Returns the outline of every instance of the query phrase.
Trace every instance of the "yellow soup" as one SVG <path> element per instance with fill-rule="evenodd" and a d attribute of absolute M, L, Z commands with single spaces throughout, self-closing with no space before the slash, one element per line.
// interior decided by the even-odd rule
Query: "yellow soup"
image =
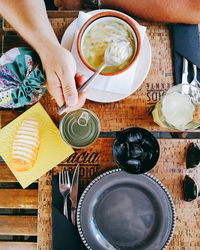
<path fill-rule="evenodd" d="M 104 62 L 104 56 L 105 52 L 108 47 L 113 46 L 110 55 L 109 61 L 114 61 L 117 66 L 110 66 L 106 67 L 103 71 L 105 73 L 114 73 L 119 71 L 127 67 L 133 59 L 135 52 L 135 44 L 133 36 L 130 28 L 126 25 L 116 21 L 105 21 L 96 24 L 87 32 L 84 38 L 82 45 L 82 49 L 85 59 L 90 66 L 95 69 L 99 68 Z"/>

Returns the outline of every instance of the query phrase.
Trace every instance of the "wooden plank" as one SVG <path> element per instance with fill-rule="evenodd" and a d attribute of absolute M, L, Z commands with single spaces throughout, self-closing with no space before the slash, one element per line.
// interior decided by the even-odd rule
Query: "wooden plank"
<path fill-rule="evenodd" d="M 0 165 L 0 182 L 5 182 L 9 183 L 14 182 L 18 182 L 13 174 L 9 168 L 6 164 L 5 162 L 1 162 Z M 39 180 L 34 181 L 37 183 L 38 181 Z"/>
<path fill-rule="evenodd" d="M 32 209 L 37 209 L 38 203 L 38 190 L 34 189 L 24 189 L 26 190 L 20 189 L 0 189 L 0 208 L 13 208 Z"/>
<path fill-rule="evenodd" d="M 0 216 L 0 235 L 19 235 L 32 236 L 36 236 L 37 234 L 37 216 Z"/>
<path fill-rule="evenodd" d="M 76 18 L 78 16 L 79 12 L 80 11 L 69 11 L 65 10 L 67 11 L 47 11 L 49 19 L 50 18 Z"/>
<path fill-rule="evenodd" d="M 38 198 L 39 202 L 38 207 L 38 232 L 37 236 L 38 250 L 45 250 L 52 249 L 52 198 L 51 200 L 52 194 L 51 181 L 52 175 L 52 171 L 50 171 L 43 176 L 39 179 L 38 188 L 42 191 L 38 193 Z M 45 203 L 44 205 L 43 202 L 45 200 L 45 196 L 47 199 Z M 67 249 L 67 244 L 66 247 Z"/>
<path fill-rule="evenodd" d="M 0 163 L 0 182 L 17 182 L 17 181 L 15 177 L 9 168 L 6 164 L 7 163 L 2 163 L 4 162 Z"/>
<path fill-rule="evenodd" d="M 13 110 L 15 109 L 11 110 L 5 109 L 0 110 L 0 128 L 3 128 L 5 126 L 20 115 L 25 111 L 25 107 L 24 109 L 17 109 Z M 15 40 L 16 42 L 16 37 Z"/>
<path fill-rule="evenodd" d="M 37 243 L 31 242 L 0 242 L 0 250 L 37 250 Z"/>
<path fill-rule="evenodd" d="M 79 12 L 77 11 L 58 11 L 60 12 L 56 11 L 48 11 L 48 15 L 49 19 L 66 18 L 73 18 L 73 19 L 77 17 Z M 15 31 L 13 27 L 3 18 L 3 26 L 2 24 L 3 30 L 4 32 L 13 31 Z"/>

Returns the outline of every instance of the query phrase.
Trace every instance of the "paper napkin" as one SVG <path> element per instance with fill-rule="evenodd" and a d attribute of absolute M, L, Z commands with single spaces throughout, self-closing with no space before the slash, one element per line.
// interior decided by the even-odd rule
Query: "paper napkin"
<path fill-rule="evenodd" d="M 58 164 L 69 156 L 73 153 L 73 149 L 63 141 L 61 137 L 58 129 L 49 116 L 40 103 L 38 103 L 33 106 L 6 126 L 0 130 L 0 154 L 19 182 L 23 188 L 25 188 Z M 39 123 L 40 128 L 41 140 L 39 149 L 37 159 L 33 167 L 28 170 L 29 171 L 19 172 L 12 168 L 12 161 L 11 156 L 13 141 L 15 137 L 17 130 L 22 121 L 30 118 L 35 118 Z"/>
<path fill-rule="evenodd" d="M 115 76 L 105 76 L 99 75 L 97 79 L 92 83 L 91 88 L 95 88 L 94 89 L 106 91 L 114 93 L 125 94 L 130 94 L 132 90 L 133 81 L 134 79 L 134 75 L 136 74 L 137 60 L 136 60 L 133 66 L 128 69 L 127 71 Z M 83 25 L 91 16 L 90 14 L 82 12 L 79 12 L 79 15 L 77 20 L 75 33 L 73 42 L 72 47 L 72 53 L 74 56 L 76 60 L 77 64 L 77 71 L 80 72 L 85 75 L 86 79 L 88 79 L 94 72 L 86 68 L 86 67 L 81 61 L 78 55 L 77 48 L 77 41 L 78 33 L 81 28 Z M 146 27 L 136 24 L 140 33 L 141 38 L 141 42 L 143 39 L 145 34 L 146 28 Z"/>

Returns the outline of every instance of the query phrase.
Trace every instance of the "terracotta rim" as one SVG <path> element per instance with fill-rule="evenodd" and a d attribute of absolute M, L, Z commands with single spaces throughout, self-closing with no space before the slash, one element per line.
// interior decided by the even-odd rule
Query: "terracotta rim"
<path fill-rule="evenodd" d="M 114 73 L 99 73 L 102 75 L 106 76 L 110 76 L 117 75 L 124 72 L 125 71 L 130 68 L 136 60 L 140 51 L 141 45 L 141 39 L 140 34 L 136 25 L 131 19 L 131 18 L 121 13 L 109 11 L 107 12 L 105 12 L 99 13 L 93 16 L 89 19 L 86 22 L 82 27 L 79 32 L 77 40 L 77 48 L 78 54 L 83 64 L 92 71 L 95 72 L 96 70 L 87 63 L 85 59 L 81 50 L 81 40 L 83 35 L 85 31 L 91 23 L 92 23 L 98 19 L 104 17 L 115 17 L 120 19 L 124 21 L 131 27 L 134 32 L 136 36 L 137 42 L 137 50 L 132 61 L 131 60 L 130 64 L 121 70 L 118 71 Z"/>

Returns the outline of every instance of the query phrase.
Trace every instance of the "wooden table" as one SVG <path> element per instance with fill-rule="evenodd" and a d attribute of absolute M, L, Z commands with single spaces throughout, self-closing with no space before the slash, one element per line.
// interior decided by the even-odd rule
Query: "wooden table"
<path fill-rule="evenodd" d="M 84 150 L 76 150 L 75 154 L 67 160 L 39 179 L 39 182 L 32 184 L 32 186 L 25 190 L 20 189 L 11 173 L 4 162 L 0 164 L 0 181 L 3 188 L 0 189 L 0 209 L 0 231 L 0 235 L 16 235 L 13 239 L 20 242 L 8 242 L 6 237 L 4 242 L 0 241 L 0 250 L 9 249 L 34 250 L 32 249 L 51 250 L 51 183 L 52 175 L 57 173 L 60 169 L 64 167 L 72 170 L 79 159 L 81 167 L 81 183 L 85 186 L 99 174 L 109 169 L 115 168 L 112 158 L 111 150 L 113 141 L 116 134 L 115 132 L 127 127 L 136 126 L 143 127 L 153 132 L 155 136 L 159 139 L 161 150 L 161 155 L 156 167 L 150 172 L 154 175 L 159 178 L 168 189 L 173 198 L 175 204 L 177 216 L 174 236 L 167 249 L 174 250 L 196 250 L 200 249 L 200 198 L 190 203 L 183 201 L 182 183 L 185 173 L 185 153 L 188 146 L 191 142 L 197 142 L 200 146 L 200 131 L 192 131 L 185 133 L 165 130 L 153 123 L 152 118 L 148 111 L 151 106 L 156 103 L 169 87 L 173 85 L 172 48 L 168 25 L 138 21 L 147 26 L 147 32 L 152 48 L 152 63 L 150 71 L 146 79 L 139 90 L 129 97 L 122 101 L 110 104 L 98 104 L 87 100 L 85 107 L 90 109 L 97 113 L 101 121 L 102 131 L 101 136 L 94 145 Z M 64 31 L 71 21 L 77 16 L 77 12 L 49 12 L 49 17 L 53 27 L 60 40 Z M 5 51 L 14 46 L 18 46 L 25 43 L 19 37 L 12 33 L 8 33 L 13 30 L 8 24 L 4 24 L 4 45 Z M 57 125 L 61 118 L 56 114 L 57 109 L 55 104 L 50 98 L 47 93 L 41 100 L 42 104 Z M 0 113 L 1 128 L 25 110 L 11 111 L 2 110 Z M 12 209 L 10 215 L 8 209 Z M 27 235 L 28 239 L 23 236 Z M 9 213 L 3 215 L 7 211 Z"/>

